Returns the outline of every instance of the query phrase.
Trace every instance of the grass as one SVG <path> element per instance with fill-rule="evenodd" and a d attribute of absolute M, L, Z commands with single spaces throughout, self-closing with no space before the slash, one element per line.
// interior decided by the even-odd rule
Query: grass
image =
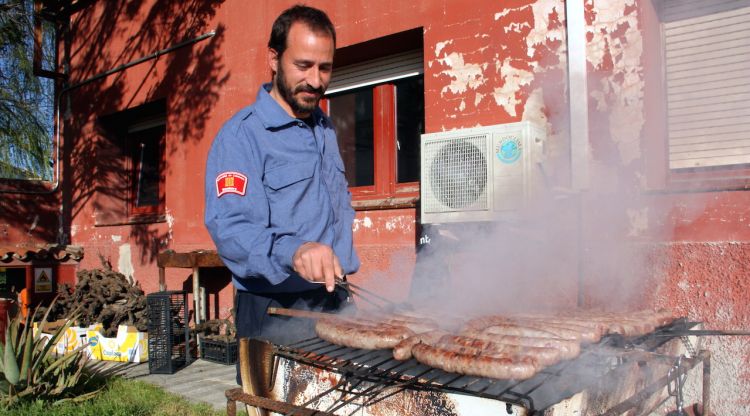
<path fill-rule="evenodd" d="M 119 378 L 112 378 L 106 381 L 105 389 L 93 398 L 79 403 L 67 402 L 56 404 L 40 401 L 26 402 L 8 409 L 0 408 L 0 415 L 29 416 L 176 416 L 201 416 L 205 415 L 214 416 L 225 415 L 225 411 L 217 411 L 207 404 L 194 404 L 179 396 L 167 392 L 157 387 L 144 382 Z"/>

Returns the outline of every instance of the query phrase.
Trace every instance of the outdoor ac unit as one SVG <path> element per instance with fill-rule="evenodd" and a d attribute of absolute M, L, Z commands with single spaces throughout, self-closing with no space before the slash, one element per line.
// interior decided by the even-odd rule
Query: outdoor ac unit
<path fill-rule="evenodd" d="M 546 134 L 544 129 L 527 121 L 515 123 L 422 135 L 421 160 L 421 223 L 437 223 L 498 220 L 512 218 L 522 210 L 537 187 L 542 184 L 541 165 Z"/>

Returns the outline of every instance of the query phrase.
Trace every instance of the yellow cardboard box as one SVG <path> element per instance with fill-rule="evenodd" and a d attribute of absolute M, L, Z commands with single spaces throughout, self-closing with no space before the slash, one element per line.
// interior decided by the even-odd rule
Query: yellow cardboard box
<path fill-rule="evenodd" d="M 89 354 L 93 359 L 102 360 L 126 362 L 144 362 L 148 360 L 148 346 L 147 333 L 143 332 L 138 332 L 134 326 L 119 325 L 116 338 L 109 338 L 102 336 L 100 330 L 89 330 L 87 334 L 89 346 L 88 347 Z"/>
<path fill-rule="evenodd" d="M 70 326 L 62 335 L 55 346 L 55 351 L 61 355 L 87 345 L 88 341 L 88 331 L 98 331 L 102 329 L 102 325 L 98 323 L 87 327 Z M 49 322 L 42 326 L 41 338 L 51 339 L 52 333 L 65 323 L 64 319 L 59 321 Z M 34 334 L 38 331 L 40 326 L 36 321 L 33 325 Z"/>

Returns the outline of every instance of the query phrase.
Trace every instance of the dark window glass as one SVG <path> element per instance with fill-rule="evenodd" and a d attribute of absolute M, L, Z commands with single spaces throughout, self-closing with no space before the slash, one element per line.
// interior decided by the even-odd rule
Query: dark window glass
<path fill-rule="evenodd" d="M 424 132 L 424 113 L 423 76 L 400 80 L 395 82 L 397 101 L 397 155 L 398 183 L 419 181 L 420 176 L 420 144 L 421 136 Z"/>
<path fill-rule="evenodd" d="M 374 185 L 373 118 L 373 94 L 370 88 L 329 96 L 329 111 L 333 122 L 336 128 L 337 136 L 341 154 L 345 166 L 347 181 L 351 187 Z"/>
<path fill-rule="evenodd" d="M 135 207 L 141 207 L 158 206 L 159 202 L 160 164 L 161 160 L 160 147 L 160 142 L 164 132 L 164 126 L 147 130 L 132 134 L 134 176 L 132 181 L 135 185 L 134 193 L 135 199 L 133 202 Z"/>

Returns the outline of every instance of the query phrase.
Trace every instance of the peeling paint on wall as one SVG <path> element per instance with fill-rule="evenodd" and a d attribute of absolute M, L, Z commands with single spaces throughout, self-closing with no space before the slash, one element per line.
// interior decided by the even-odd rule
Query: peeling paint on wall
<path fill-rule="evenodd" d="M 369 215 L 362 218 L 355 218 L 353 224 L 353 230 L 355 233 L 366 230 L 370 233 L 381 234 L 386 232 L 395 233 L 402 235 L 413 233 L 415 229 L 415 221 L 413 215 L 388 215 L 384 216 L 379 216 L 375 217 L 375 222 Z"/>
<path fill-rule="evenodd" d="M 119 245 L 118 271 L 124 275 L 134 280 L 135 280 L 134 271 L 131 255 L 131 249 L 130 244 L 126 244 Z"/>
<path fill-rule="evenodd" d="M 370 217 L 366 216 L 365 217 L 361 219 L 357 218 L 354 219 L 353 224 L 353 232 L 355 232 L 359 231 L 361 227 L 365 229 L 371 229 L 373 225 L 373 223 Z"/>
<path fill-rule="evenodd" d="M 587 28 L 587 61 L 601 77 L 597 84 L 592 84 L 590 94 L 596 105 L 596 110 L 603 113 L 602 117 L 606 117 L 610 136 L 617 146 L 619 160 L 626 166 L 641 157 L 640 138 L 645 121 L 644 114 L 644 81 L 641 57 L 643 53 L 643 42 L 642 33 L 639 29 L 638 14 L 634 0 L 616 0 L 596 3 L 594 9 L 593 0 L 588 0 L 586 5 L 593 17 Z"/>
<path fill-rule="evenodd" d="M 173 240 L 173 229 L 175 220 L 174 217 L 168 207 L 165 210 L 165 216 L 166 222 L 168 226 L 168 230 L 166 236 L 166 241 L 162 242 L 162 245 L 166 246 L 170 243 L 168 242 Z"/>
<path fill-rule="evenodd" d="M 459 128 L 502 123 L 523 120 L 535 121 L 545 126 L 548 120 L 549 105 L 561 106 L 564 98 L 545 104 L 544 99 L 545 86 L 557 91 L 565 91 L 563 74 L 565 70 L 566 54 L 564 42 L 565 36 L 563 20 L 564 2 L 555 0 L 542 0 L 505 8 L 500 2 L 501 9 L 489 16 L 482 16 L 485 20 L 471 26 L 473 31 L 477 26 L 485 30 L 468 38 L 460 31 L 467 29 L 468 23 L 462 23 L 445 32 L 446 36 L 454 36 L 434 43 L 434 59 L 427 61 L 427 66 L 433 69 L 433 76 L 437 81 L 440 96 L 443 103 L 441 120 L 464 120 L 464 116 L 478 116 L 490 120 L 462 121 Z M 550 71 L 557 71 L 554 81 L 549 81 L 542 75 Z M 559 92 L 549 94 L 554 97 L 560 96 Z M 441 130 L 447 130 L 444 123 Z"/>
<path fill-rule="evenodd" d="M 648 207 L 644 207 L 639 209 L 628 209 L 626 212 L 629 219 L 629 226 L 627 235 L 632 237 L 636 237 L 648 230 Z"/>
<path fill-rule="evenodd" d="M 516 106 L 522 103 L 516 93 L 521 87 L 530 85 L 534 78 L 534 74 L 530 71 L 516 68 L 512 66 L 508 58 L 502 64 L 499 71 L 502 75 L 503 82 L 501 86 L 493 90 L 493 96 L 497 104 L 505 109 L 506 112 L 513 117 L 517 117 L 516 110 Z"/>
<path fill-rule="evenodd" d="M 397 229 L 404 230 L 411 230 L 413 226 L 413 221 L 411 217 L 397 216 L 393 217 L 386 221 L 385 227 L 388 231 L 392 231 Z"/>
<path fill-rule="evenodd" d="M 465 63 L 463 54 L 453 52 L 442 58 L 436 60 L 448 68 L 450 68 L 439 72 L 448 76 L 451 81 L 449 85 L 443 87 L 441 92 L 444 96 L 447 91 L 456 94 L 463 94 L 469 89 L 474 90 L 485 81 L 483 74 L 488 65 L 484 64 Z M 438 54 L 436 49 L 436 56 Z"/>

